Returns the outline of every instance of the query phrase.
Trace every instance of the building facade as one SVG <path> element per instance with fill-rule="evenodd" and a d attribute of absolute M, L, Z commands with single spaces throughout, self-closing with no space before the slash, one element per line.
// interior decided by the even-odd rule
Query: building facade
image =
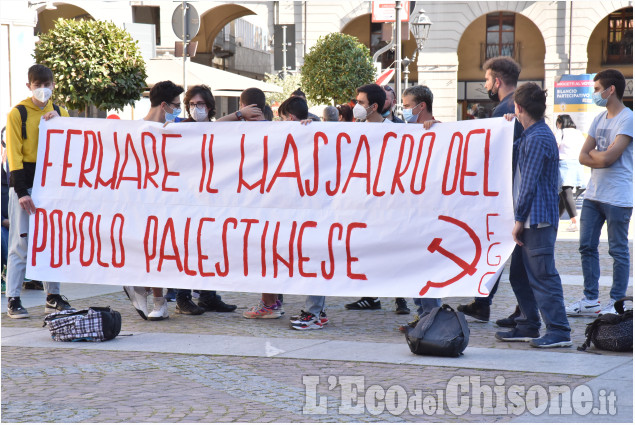
<path fill-rule="evenodd" d="M 592 73 L 609 68 L 618 68 L 627 78 L 626 104 L 632 107 L 632 1 L 620 0 L 597 1 L 474 1 L 470 2 L 428 1 L 408 2 L 412 18 L 423 8 L 433 23 L 424 48 L 409 67 L 409 83 L 427 84 L 434 93 L 434 116 L 442 122 L 488 115 L 493 107 L 484 90 L 482 64 L 487 58 L 501 54 L 515 58 L 523 68 L 519 80 L 537 82 L 548 90 L 548 114 L 553 110 L 553 87 L 562 75 Z M 192 2 L 199 14 L 200 30 L 194 39 L 198 44 L 194 61 L 260 79 L 266 74 L 281 71 L 284 63 L 289 72 L 299 72 L 304 56 L 320 37 L 332 32 L 342 32 L 354 35 L 374 52 L 389 42 L 390 34 L 385 25 L 371 22 L 372 1 L 277 1 L 229 2 L 200 0 Z M 178 3 L 170 0 L 87 0 L 45 1 L 4 0 L 0 3 L 1 69 L 3 98 L 0 110 L 3 122 L 9 108 L 28 94 L 24 86 L 26 71 L 32 63 L 31 53 L 38 33 L 47 31 L 58 17 L 81 19 L 105 19 L 123 27 L 142 24 L 152 25 L 141 44 L 150 46 L 147 55 L 173 54 L 178 39 L 172 28 L 172 18 Z M 405 27 L 404 33 L 410 37 L 402 42 L 402 57 L 412 58 L 416 50 L 415 38 Z M 378 59 L 385 68 L 394 62 L 394 52 L 387 52 Z"/>

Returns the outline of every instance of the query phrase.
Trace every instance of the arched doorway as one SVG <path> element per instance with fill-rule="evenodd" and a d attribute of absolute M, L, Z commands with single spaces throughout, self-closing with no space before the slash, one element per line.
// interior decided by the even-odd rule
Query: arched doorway
<path fill-rule="evenodd" d="M 632 109 L 633 105 L 633 7 L 616 10 L 603 18 L 595 27 L 589 39 L 587 46 L 587 73 L 596 73 L 604 69 L 616 69 L 623 73 L 627 82 L 623 100 L 626 106 Z"/>
<path fill-rule="evenodd" d="M 244 6 L 233 4 L 227 4 L 215 7 L 202 13 L 200 20 L 201 25 L 198 34 L 193 40 L 198 43 L 196 56 L 191 60 L 202 64 L 236 72 L 254 78 L 262 78 L 264 72 L 270 72 L 269 58 L 270 54 L 267 50 L 269 39 L 267 23 L 252 10 Z"/>
<path fill-rule="evenodd" d="M 511 57 L 519 63 L 521 67 L 519 83 L 531 81 L 543 85 L 545 77 L 545 67 L 544 62 L 546 50 L 543 35 L 536 25 L 528 18 L 521 14 L 510 11 L 492 11 L 477 18 L 470 23 L 461 36 L 457 51 L 459 64 L 457 73 L 458 85 L 458 120 L 490 117 L 496 103 L 490 100 L 484 87 L 484 72 L 482 68 L 484 62 L 489 58 L 502 55 Z"/>
<path fill-rule="evenodd" d="M 371 14 L 363 14 L 347 22 L 341 30 L 341 32 L 355 37 L 363 44 L 369 48 L 372 56 L 377 51 L 388 44 L 392 39 L 392 24 L 388 23 L 373 23 Z M 402 41 L 402 57 L 412 58 L 416 50 L 416 42 L 411 32 L 408 40 Z M 386 69 L 394 66 L 395 57 L 394 50 L 390 50 L 380 55 L 379 60 L 382 64 L 382 69 Z M 413 61 L 408 68 L 410 86 L 418 80 L 416 63 Z"/>
<path fill-rule="evenodd" d="M 66 19 L 85 20 L 94 20 L 93 16 L 84 9 L 72 4 L 55 2 L 57 3 L 52 3 L 55 9 L 47 9 L 43 6 L 38 12 L 38 21 L 35 30 L 35 34 L 45 33 L 54 27 L 56 20 L 60 18 Z"/>

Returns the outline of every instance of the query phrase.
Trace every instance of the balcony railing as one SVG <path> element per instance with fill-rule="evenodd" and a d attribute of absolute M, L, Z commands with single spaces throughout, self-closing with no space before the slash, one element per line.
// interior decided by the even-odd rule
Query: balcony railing
<path fill-rule="evenodd" d="M 230 34 L 226 34 L 223 30 L 215 37 L 213 51 L 215 57 L 226 58 L 232 56 L 236 53 L 236 47 L 235 36 Z"/>
<path fill-rule="evenodd" d="M 613 43 L 609 43 L 605 40 L 602 40 L 602 65 L 612 65 L 621 64 L 628 65 L 633 63 L 633 43 L 632 37 L 623 39 L 622 42 Z"/>
<path fill-rule="evenodd" d="M 480 65 L 482 66 L 484 62 L 491 58 L 499 56 L 508 56 L 512 58 L 521 65 L 520 57 L 521 47 L 521 42 L 517 42 L 515 43 L 496 44 L 492 44 L 480 43 Z"/>

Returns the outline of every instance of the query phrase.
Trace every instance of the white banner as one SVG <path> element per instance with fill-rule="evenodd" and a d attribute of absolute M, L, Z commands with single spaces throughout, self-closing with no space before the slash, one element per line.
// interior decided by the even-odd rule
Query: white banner
<path fill-rule="evenodd" d="M 296 122 L 186 123 L 163 125 L 151 122 L 72 118 L 57 118 L 41 123 L 37 167 L 32 195 L 38 212 L 30 217 L 29 278 L 52 281 L 297 294 L 354 296 L 429 297 L 486 295 L 514 246 L 512 239 L 511 159 L 513 124 L 501 118 L 434 125 L 430 132 L 411 124 L 312 123 L 304 126 Z"/>

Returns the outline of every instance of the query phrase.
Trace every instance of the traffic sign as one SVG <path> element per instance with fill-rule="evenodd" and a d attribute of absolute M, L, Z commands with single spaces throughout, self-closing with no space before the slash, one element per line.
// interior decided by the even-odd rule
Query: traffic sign
<path fill-rule="evenodd" d="M 179 4 L 173 13 L 172 20 L 172 27 L 177 37 L 182 40 L 188 42 L 196 36 L 200 28 L 200 21 L 198 13 L 194 6 L 192 4 L 184 2 L 186 6 L 185 13 L 185 33 L 183 26 L 183 4 Z"/>

